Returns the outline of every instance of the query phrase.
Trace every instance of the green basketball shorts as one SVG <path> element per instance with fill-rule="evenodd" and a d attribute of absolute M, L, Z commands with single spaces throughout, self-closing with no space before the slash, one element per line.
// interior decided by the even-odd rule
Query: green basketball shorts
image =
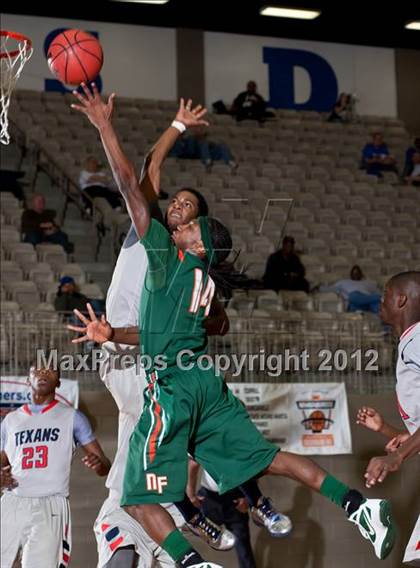
<path fill-rule="evenodd" d="M 241 402 L 234 396 L 221 377 L 216 377 L 212 368 L 204 371 L 195 367 L 189 371 L 171 370 L 161 377 L 154 371 L 147 376 L 148 385 L 144 393 L 144 410 L 131 436 L 123 486 L 122 505 L 175 502 L 183 499 L 188 475 L 188 452 L 216 481 L 222 494 L 263 472 L 270 464 L 279 449 L 264 438 L 253 424 Z"/>

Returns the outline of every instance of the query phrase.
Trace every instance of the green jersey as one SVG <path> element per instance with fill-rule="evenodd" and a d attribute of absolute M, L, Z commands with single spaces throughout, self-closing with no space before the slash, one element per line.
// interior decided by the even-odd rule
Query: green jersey
<path fill-rule="evenodd" d="M 152 218 L 146 235 L 139 241 L 145 248 L 148 258 L 148 267 L 140 304 L 140 343 L 143 354 L 149 356 L 153 361 L 162 356 L 168 368 L 176 366 L 179 357 L 183 364 L 195 360 L 207 350 L 207 335 L 203 323 L 209 312 L 216 285 L 208 275 L 206 265 L 200 258 L 188 252 L 184 253 L 176 248 L 167 229 Z M 158 371 L 161 376 L 165 371 Z"/>

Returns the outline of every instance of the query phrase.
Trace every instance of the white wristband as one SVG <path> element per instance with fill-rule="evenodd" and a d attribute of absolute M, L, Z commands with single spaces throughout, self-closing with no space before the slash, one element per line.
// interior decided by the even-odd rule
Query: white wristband
<path fill-rule="evenodd" d="M 185 132 L 186 128 L 186 127 L 182 122 L 175 120 L 174 120 L 171 125 L 171 126 L 175 128 L 181 133 Z"/>

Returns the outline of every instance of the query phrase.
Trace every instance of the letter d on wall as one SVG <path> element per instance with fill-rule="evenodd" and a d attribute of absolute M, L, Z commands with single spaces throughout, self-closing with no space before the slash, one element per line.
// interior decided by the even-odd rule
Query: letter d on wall
<path fill-rule="evenodd" d="M 314 53 L 302 50 L 264 47 L 263 52 L 263 61 L 269 66 L 269 105 L 275 108 L 287 108 L 299 110 L 314 110 L 320 112 L 331 110 L 338 97 L 338 85 L 335 73 L 329 63 L 322 57 Z M 311 82 L 311 93 L 309 99 L 304 103 L 295 103 L 294 80 L 294 67 L 303 67 L 309 75 Z"/>

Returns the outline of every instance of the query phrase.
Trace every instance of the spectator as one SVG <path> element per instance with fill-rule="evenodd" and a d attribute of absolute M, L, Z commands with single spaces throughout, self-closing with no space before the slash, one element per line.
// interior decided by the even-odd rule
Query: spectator
<path fill-rule="evenodd" d="M 407 176 L 404 178 L 407 184 L 413 185 L 416 186 L 420 186 L 420 152 L 417 152 L 412 155 L 412 161 L 413 167 L 411 171 L 411 174 Z"/>
<path fill-rule="evenodd" d="M 74 309 L 77 309 L 83 313 L 87 312 L 86 304 L 90 303 L 96 313 L 104 313 L 103 300 L 91 299 L 87 298 L 86 296 L 80 293 L 74 279 L 70 276 L 63 276 L 60 280 L 58 290 L 54 302 L 55 310 L 61 312 L 73 312 Z M 79 325 L 78 318 L 74 318 L 78 326 Z"/>
<path fill-rule="evenodd" d="M 110 188 L 111 178 L 100 167 L 98 160 L 94 156 L 89 156 L 86 160 L 85 165 L 85 169 L 80 172 L 79 181 L 86 209 L 90 211 L 92 204 L 91 202 L 94 198 L 101 197 L 106 199 L 112 208 L 116 209 L 121 207 L 121 203 L 119 193 Z M 90 200 L 85 197 L 87 195 L 90 199 Z"/>
<path fill-rule="evenodd" d="M 263 281 L 265 288 L 272 289 L 276 291 L 281 290 L 301 290 L 307 292 L 309 291 L 309 284 L 305 278 L 305 269 L 294 249 L 295 241 L 293 237 L 289 236 L 285 236 L 283 240 L 282 248 L 269 256 L 267 263 L 265 273 L 263 277 Z"/>
<path fill-rule="evenodd" d="M 218 143 L 211 141 L 207 138 L 207 131 L 204 127 L 200 126 L 189 130 L 188 134 L 178 138 L 169 155 L 177 158 L 186 159 L 200 159 L 205 166 L 209 169 L 214 161 L 222 160 L 226 164 L 230 166 L 232 170 L 236 169 L 237 165 L 232 155 L 229 147 L 223 143 Z"/>
<path fill-rule="evenodd" d="M 420 137 L 416 137 L 414 140 L 414 144 L 406 150 L 405 159 L 405 164 L 403 173 L 403 177 L 411 176 L 414 166 L 413 161 L 413 157 L 415 153 L 420 153 Z"/>
<path fill-rule="evenodd" d="M 351 269 L 350 274 L 350 278 L 337 281 L 334 285 L 320 286 L 320 292 L 335 292 L 343 298 L 347 305 L 348 312 L 361 311 L 372 312 L 376 314 L 379 312 L 381 298 L 381 294 L 376 284 L 366 279 L 361 269 L 358 265 L 354 265 Z"/>
<path fill-rule="evenodd" d="M 36 245 L 42 243 L 60 244 L 67 253 L 72 253 L 74 249 L 73 244 L 69 242 L 67 234 L 60 230 L 55 221 L 55 210 L 45 209 L 45 197 L 39 194 L 34 194 L 32 198 L 32 208 L 24 211 L 22 215 L 21 224 L 21 229 L 24 241 Z"/>
<path fill-rule="evenodd" d="M 392 171 L 396 172 L 396 161 L 394 157 L 390 155 L 388 147 L 383 140 L 382 134 L 376 132 L 372 137 L 372 143 L 366 144 L 362 153 L 362 168 L 366 168 L 367 174 L 374 175 L 381 177 L 384 171 Z"/>
<path fill-rule="evenodd" d="M 257 85 L 255 81 L 249 81 L 247 84 L 247 90 L 239 94 L 235 99 L 232 106 L 231 112 L 236 118 L 238 122 L 247 119 L 257 120 L 262 123 L 267 117 L 274 117 L 274 114 L 266 110 L 267 103 L 259 93 L 257 93 Z"/>
<path fill-rule="evenodd" d="M 344 123 L 350 121 L 351 113 L 351 95 L 345 93 L 341 93 L 330 115 L 327 120 L 330 122 L 339 122 Z"/>

